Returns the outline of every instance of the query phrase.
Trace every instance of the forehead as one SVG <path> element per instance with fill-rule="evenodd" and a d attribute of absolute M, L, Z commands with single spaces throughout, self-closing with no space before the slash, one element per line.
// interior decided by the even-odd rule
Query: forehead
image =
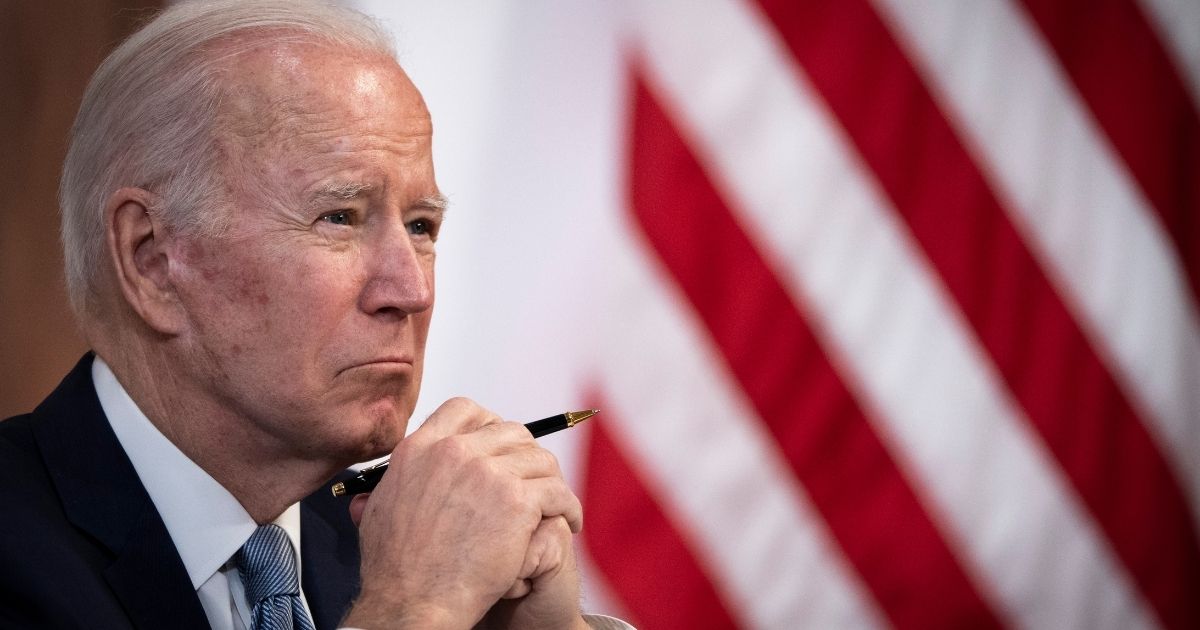
<path fill-rule="evenodd" d="M 247 194 L 308 194 L 314 186 L 335 177 L 364 178 L 378 184 L 376 190 L 390 190 L 396 194 L 427 195 L 433 191 L 431 155 L 431 125 L 423 99 L 399 65 L 391 58 L 313 44 L 284 43 L 250 49 L 228 65 L 217 137 L 227 159 L 222 168 L 232 189 Z"/>
<path fill-rule="evenodd" d="M 389 57 L 312 43 L 281 42 L 253 48 L 236 56 L 227 68 L 219 117 L 223 131 L 234 138 L 259 147 L 280 142 L 334 140 L 343 132 L 352 130 L 354 134 L 417 138 L 430 134 L 429 116 L 421 95 L 398 64 Z"/>

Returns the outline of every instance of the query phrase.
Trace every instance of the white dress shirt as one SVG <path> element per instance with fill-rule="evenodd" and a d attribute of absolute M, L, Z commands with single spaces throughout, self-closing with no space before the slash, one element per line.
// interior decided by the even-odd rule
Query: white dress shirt
<path fill-rule="evenodd" d="M 214 630 L 245 630 L 251 627 L 251 612 L 233 556 L 245 543 L 258 526 L 233 495 L 181 451 L 157 429 L 134 403 L 105 362 L 97 355 L 92 366 L 92 377 L 101 406 L 118 439 L 161 517 L 176 547 L 210 624 Z M 295 551 L 298 576 L 302 574 L 300 551 L 300 507 L 298 503 L 287 508 L 274 522 L 286 531 Z M 590 626 L 597 630 L 634 630 L 619 619 L 597 615 L 584 615 Z M 308 604 L 301 591 L 300 598 L 307 611 Z"/>
<path fill-rule="evenodd" d="M 156 428 L 130 398 L 105 362 L 98 357 L 93 362 L 92 375 L 99 401 L 116 435 L 159 513 L 176 547 L 210 624 L 214 630 L 244 630 L 250 627 L 250 609 L 238 571 L 231 559 L 257 528 L 256 522 L 227 490 L 181 451 Z M 287 533 L 296 554 L 298 575 L 302 569 L 300 557 L 300 518 L 299 503 L 288 507 L 275 521 Z M 300 593 L 307 611 L 309 606 Z"/>

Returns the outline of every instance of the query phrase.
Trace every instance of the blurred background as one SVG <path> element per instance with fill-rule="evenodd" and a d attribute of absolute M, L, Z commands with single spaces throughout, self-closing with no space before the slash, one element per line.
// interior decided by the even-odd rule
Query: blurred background
<path fill-rule="evenodd" d="M 435 119 L 435 167 L 452 206 L 439 248 L 438 299 L 418 420 L 451 395 L 468 395 L 506 417 L 526 420 L 593 405 L 603 414 L 578 429 L 546 438 L 584 502 L 587 520 L 581 539 L 588 609 L 621 615 L 643 628 L 1198 628 L 1200 615 L 1200 3 L 1193 0 L 703 0 L 513 0 L 440 2 L 363 0 L 354 4 L 387 24 Z M 88 74 L 153 3 L 2 0 L 0 15 L 0 417 L 32 409 L 83 352 L 62 289 L 55 195 L 66 133 Z"/>

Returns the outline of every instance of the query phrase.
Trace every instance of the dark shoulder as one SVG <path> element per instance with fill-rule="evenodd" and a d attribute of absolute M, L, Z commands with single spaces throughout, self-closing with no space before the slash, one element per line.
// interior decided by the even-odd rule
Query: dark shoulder
<path fill-rule="evenodd" d="M 17 449 L 27 450 L 33 446 L 33 437 L 31 428 L 32 414 L 23 414 L 6 419 L 0 423 L 0 448 L 6 448 L 10 446 Z"/>
<path fill-rule="evenodd" d="M 10 544 L 19 546 L 30 539 L 49 534 L 68 523 L 61 502 L 33 432 L 34 415 L 21 415 L 0 422 L 0 504 L 4 505 L 4 518 L 0 518 L 0 548 Z"/>
<path fill-rule="evenodd" d="M 33 432 L 33 417 L 30 413 L 10 418 L 0 422 L 0 499 L 16 498 L 12 495 L 42 495 L 50 486 L 50 480 L 40 454 Z M 11 505 L 11 501 L 5 500 L 4 505 Z"/>
<path fill-rule="evenodd" d="M 41 456 L 33 431 L 34 416 L 21 415 L 0 422 L 0 503 L 4 506 L 0 524 L 0 608 L 0 627 L 84 627 L 87 619 L 80 617 L 83 608 L 91 608 L 90 614 L 100 614 L 108 608 L 116 609 L 109 597 L 102 571 L 113 560 L 106 550 L 71 524 Z M 63 580 L 68 580 L 72 588 L 62 589 Z"/>

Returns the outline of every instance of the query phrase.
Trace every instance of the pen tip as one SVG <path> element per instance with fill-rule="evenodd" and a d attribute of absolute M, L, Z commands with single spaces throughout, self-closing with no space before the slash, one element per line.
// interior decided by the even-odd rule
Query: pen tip
<path fill-rule="evenodd" d="M 568 426 L 572 427 L 585 420 L 599 413 L 599 409 L 588 409 L 579 411 L 569 412 L 566 414 L 568 419 Z"/>

